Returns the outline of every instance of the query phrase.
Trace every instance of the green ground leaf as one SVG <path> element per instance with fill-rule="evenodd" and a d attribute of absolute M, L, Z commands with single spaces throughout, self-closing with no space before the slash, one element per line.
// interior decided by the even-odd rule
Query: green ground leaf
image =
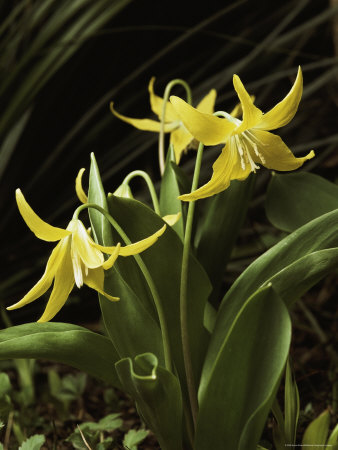
<path fill-rule="evenodd" d="M 25 440 L 19 448 L 19 450 L 40 450 L 42 446 L 45 442 L 45 436 L 43 435 L 39 435 L 37 434 Z"/>
<path fill-rule="evenodd" d="M 302 446 L 309 445 L 314 446 L 325 446 L 328 435 L 330 422 L 330 413 L 326 410 L 310 423 L 306 429 L 302 441 Z"/>
<path fill-rule="evenodd" d="M 126 391 L 135 399 L 139 413 L 147 425 L 155 434 L 160 444 L 162 450 L 178 450 L 182 449 L 182 423 L 183 417 L 181 391 L 178 379 L 171 373 L 158 365 L 158 361 L 155 355 L 148 353 L 149 354 L 138 355 L 133 362 L 130 358 L 123 359 L 116 363 L 116 369 L 122 384 Z"/>
<path fill-rule="evenodd" d="M 129 450 L 137 450 L 138 448 L 138 444 L 139 444 L 148 436 L 149 432 L 148 430 L 141 429 L 137 430 L 133 429 L 130 429 L 126 435 L 124 437 L 123 441 L 123 445 Z"/>
<path fill-rule="evenodd" d="M 317 175 L 304 172 L 284 174 L 273 174 L 268 188 L 265 207 L 267 216 L 269 220 L 275 227 L 285 231 L 291 232 L 312 220 L 326 213 L 338 208 L 338 186 Z"/>
<path fill-rule="evenodd" d="M 0 359 L 23 358 L 46 359 L 63 363 L 76 368 L 85 372 L 92 376 L 99 378 L 117 387 L 121 386 L 114 368 L 114 364 L 119 358 L 116 351 L 108 338 L 88 330 L 82 327 L 63 323 L 49 322 L 47 323 L 32 323 L 11 327 L 0 331 Z"/>
<path fill-rule="evenodd" d="M 207 371 L 202 372 L 199 394 L 200 409 L 197 426 L 195 442 L 195 450 L 222 450 L 226 448 L 240 450 L 255 450 L 258 443 L 284 368 L 288 353 L 291 337 L 291 324 L 288 312 L 284 304 L 270 286 L 260 290 L 248 299 L 240 310 L 227 334 L 222 334 L 222 346 Z"/>

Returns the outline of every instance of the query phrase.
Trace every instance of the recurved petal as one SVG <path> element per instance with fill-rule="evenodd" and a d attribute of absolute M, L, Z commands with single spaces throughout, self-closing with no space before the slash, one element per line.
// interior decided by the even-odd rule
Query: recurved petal
<path fill-rule="evenodd" d="M 104 263 L 103 266 L 102 264 L 103 269 L 107 270 L 113 266 L 119 254 L 120 250 L 120 244 L 119 242 L 115 248 L 115 250 L 110 256 Z"/>
<path fill-rule="evenodd" d="M 49 299 L 45 310 L 38 322 L 45 322 L 49 321 L 61 310 L 74 286 L 74 276 L 72 268 L 72 263 L 71 259 L 69 246 L 64 245 L 64 251 L 59 265 L 56 271 L 53 289 Z"/>
<path fill-rule="evenodd" d="M 194 138 L 206 145 L 216 145 L 220 143 L 224 143 L 236 127 L 236 125 L 226 119 L 214 116 L 197 110 L 181 99 L 179 97 L 171 96 L 170 100 L 184 125 Z"/>
<path fill-rule="evenodd" d="M 88 202 L 88 198 L 83 189 L 82 184 L 82 177 L 85 170 L 84 168 L 81 168 L 76 178 L 75 184 L 75 188 L 78 199 L 83 203 L 87 203 Z"/>
<path fill-rule="evenodd" d="M 239 98 L 241 105 L 243 113 L 243 117 L 241 125 L 236 129 L 236 133 L 240 133 L 255 126 L 255 125 L 261 121 L 263 114 L 261 110 L 254 105 L 253 101 L 253 97 L 249 95 L 240 79 L 237 75 L 233 75 L 233 84 Z"/>
<path fill-rule="evenodd" d="M 149 119 L 142 119 L 132 118 L 119 114 L 114 108 L 112 102 L 110 105 L 111 112 L 117 117 L 125 122 L 129 123 L 136 128 L 142 130 L 156 132 L 160 132 L 160 128 L 161 124 L 157 121 Z M 179 122 L 172 122 L 164 125 L 164 132 L 170 132 L 179 126 Z"/>
<path fill-rule="evenodd" d="M 151 108 L 154 113 L 158 116 L 160 121 L 162 117 L 163 99 L 155 94 L 153 88 L 155 80 L 155 77 L 152 77 L 149 83 L 148 89 L 149 91 Z M 165 114 L 165 122 L 171 122 L 176 121 L 178 120 L 178 116 L 170 102 L 167 102 Z"/>
<path fill-rule="evenodd" d="M 173 146 L 175 157 L 176 164 L 179 164 L 181 157 L 183 152 L 186 148 L 191 142 L 194 138 L 193 137 L 186 128 L 182 125 L 180 127 L 173 131 L 170 135 L 170 142 Z"/>
<path fill-rule="evenodd" d="M 244 170 L 241 168 L 240 161 L 237 150 L 231 145 L 227 144 L 222 150 L 222 152 L 213 165 L 213 174 L 209 182 L 190 194 L 185 194 L 179 197 L 180 200 L 187 201 L 192 201 L 212 196 L 226 189 L 229 185 L 232 179 L 245 179 L 250 173 L 250 168 L 246 166 Z"/>
<path fill-rule="evenodd" d="M 302 166 L 305 161 L 312 159 L 315 155 L 313 149 L 304 157 L 296 158 L 291 151 L 279 136 L 273 134 L 273 133 L 261 130 L 251 130 L 256 140 L 260 142 L 258 149 L 264 160 L 263 165 L 268 168 L 280 171 L 289 171 L 294 170 Z M 261 163 L 263 162 L 255 155 L 255 161 Z"/>
<path fill-rule="evenodd" d="M 197 108 L 197 110 L 201 112 L 209 114 L 213 114 L 216 98 L 217 93 L 215 89 L 213 89 L 198 103 Z"/>
<path fill-rule="evenodd" d="M 236 118 L 238 118 L 243 115 L 243 112 L 241 102 L 237 103 L 233 110 L 231 111 L 230 115 Z M 253 103 L 255 101 L 255 97 L 254 95 L 250 95 L 250 97 Z"/>
<path fill-rule="evenodd" d="M 19 211 L 27 225 L 36 236 L 40 239 L 51 242 L 57 241 L 71 234 L 70 232 L 61 228 L 54 227 L 43 221 L 32 209 L 28 204 L 25 199 L 20 189 L 16 189 L 16 199 Z"/>
<path fill-rule="evenodd" d="M 124 256 L 129 256 L 137 254 L 142 252 L 152 246 L 164 232 L 166 229 L 166 225 L 164 225 L 164 226 L 152 235 L 144 239 L 129 245 L 120 248 L 120 250 L 119 255 Z"/>
<path fill-rule="evenodd" d="M 161 218 L 170 226 L 172 226 L 176 224 L 181 217 L 181 213 L 179 212 L 180 213 L 166 215 Z"/>
<path fill-rule="evenodd" d="M 274 107 L 270 111 L 263 115 L 262 119 L 254 128 L 265 130 L 273 130 L 281 127 L 287 124 L 291 121 L 295 114 L 298 108 L 301 99 L 303 88 L 303 80 L 301 68 L 299 67 L 296 79 L 291 89 L 285 98 Z"/>
<path fill-rule="evenodd" d="M 44 294 L 48 290 L 52 283 L 57 269 L 62 261 L 67 245 L 65 245 L 65 241 L 61 241 L 63 242 L 58 243 L 52 252 L 48 260 L 45 271 L 42 277 L 24 297 L 18 302 L 6 308 L 9 310 L 13 310 L 24 306 L 30 303 L 38 298 Z"/>
<path fill-rule="evenodd" d="M 77 220 L 72 220 L 71 228 L 73 232 L 72 239 L 72 256 L 77 253 L 85 266 L 92 269 L 101 266 L 104 262 L 104 258 L 102 252 L 94 246 L 94 242 L 90 237 L 84 225 L 80 220 L 76 219 Z"/>
<path fill-rule="evenodd" d="M 110 295 L 104 291 L 104 272 L 102 268 L 100 267 L 101 268 L 94 269 L 90 269 L 84 280 L 84 283 L 89 287 L 95 290 L 99 293 L 103 295 L 108 299 L 112 301 L 116 301 L 120 300 L 119 297 L 115 297 Z"/>

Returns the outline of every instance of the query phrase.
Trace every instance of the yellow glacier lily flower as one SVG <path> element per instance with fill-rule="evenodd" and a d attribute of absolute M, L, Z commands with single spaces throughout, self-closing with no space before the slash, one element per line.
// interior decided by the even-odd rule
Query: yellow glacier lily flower
<path fill-rule="evenodd" d="M 164 125 L 164 132 L 170 132 L 170 142 L 174 148 L 176 163 L 179 164 L 182 153 L 188 146 L 193 146 L 194 137 L 183 124 L 179 115 L 170 103 L 167 101 Z M 150 103 L 152 111 L 158 116 L 159 121 L 148 119 L 139 119 L 127 117 L 118 113 L 114 108 L 113 102 L 111 102 L 110 107 L 113 114 L 120 119 L 132 125 L 136 128 L 142 130 L 156 132 L 160 132 L 163 102 L 163 98 L 156 95 L 153 88 L 156 77 L 152 77 L 148 87 L 150 98 Z M 197 106 L 197 110 L 204 113 L 211 114 L 214 112 L 214 108 L 216 97 L 216 90 L 212 89 L 199 103 Z"/>
<path fill-rule="evenodd" d="M 244 180 L 251 172 L 255 172 L 260 167 L 256 164 L 261 164 L 267 168 L 282 171 L 288 171 L 297 169 L 307 160 L 314 157 L 313 150 L 303 157 L 296 158 L 280 137 L 268 131 L 282 127 L 291 121 L 297 111 L 303 88 L 302 72 L 299 67 L 297 77 L 292 88 L 283 100 L 265 114 L 258 108 L 254 104 L 253 98 L 249 95 L 238 76 L 234 74 L 233 81 L 234 87 L 238 95 L 242 110 L 242 121 L 224 112 L 226 119 L 198 111 L 176 96 L 169 97 L 172 105 L 186 127 L 196 139 L 206 145 L 214 145 L 225 143 L 221 154 L 213 165 L 213 174 L 210 181 L 192 193 L 179 196 L 181 200 L 190 201 L 211 196 L 225 190 L 233 179 Z"/>
<path fill-rule="evenodd" d="M 104 291 L 104 271 L 112 267 L 118 256 L 128 256 L 138 254 L 153 245 L 166 229 L 166 225 L 152 235 L 138 242 L 125 246 L 118 245 L 107 247 L 96 244 L 89 235 L 83 223 L 78 219 L 72 219 L 66 229 L 54 227 L 43 221 L 32 209 L 26 201 L 20 189 L 16 190 L 16 198 L 19 210 L 26 224 L 38 238 L 50 242 L 59 241 L 49 257 L 43 276 L 27 294 L 18 303 L 6 308 L 10 310 L 22 307 L 43 295 L 54 282 L 53 288 L 45 310 L 38 322 L 45 322 L 50 320 L 58 313 L 65 303 L 75 284 L 79 288 L 85 284 L 103 295 L 110 300 L 117 301 L 119 297 L 114 297 Z M 108 259 L 104 259 L 104 254 L 109 255 Z"/>

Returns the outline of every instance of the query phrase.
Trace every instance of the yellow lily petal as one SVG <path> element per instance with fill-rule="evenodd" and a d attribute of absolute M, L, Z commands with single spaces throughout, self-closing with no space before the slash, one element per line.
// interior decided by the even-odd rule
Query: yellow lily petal
<path fill-rule="evenodd" d="M 180 200 L 187 201 L 191 201 L 211 196 L 216 194 L 226 189 L 229 185 L 232 179 L 245 179 L 250 173 L 250 168 L 247 167 L 243 170 L 240 163 L 240 159 L 237 150 L 231 146 L 226 145 L 222 150 L 222 152 L 213 165 L 213 174 L 209 182 L 193 192 L 189 194 L 185 194 L 178 197 Z"/>
<path fill-rule="evenodd" d="M 20 189 L 16 189 L 16 199 L 18 207 L 20 213 L 27 225 L 36 236 L 40 239 L 51 242 L 57 241 L 71 234 L 69 231 L 56 227 L 54 227 L 43 221 L 32 209 L 28 204 L 25 199 Z"/>
<path fill-rule="evenodd" d="M 111 255 L 104 263 L 102 266 L 104 270 L 110 269 L 114 264 L 119 254 L 121 246 L 119 242 L 116 247 L 114 252 Z"/>
<path fill-rule="evenodd" d="M 255 126 L 255 125 L 261 121 L 263 114 L 261 110 L 254 105 L 252 98 L 248 93 L 245 88 L 240 79 L 237 75 L 233 75 L 233 84 L 239 98 L 243 112 L 243 118 L 242 122 L 239 126 L 235 131 L 236 133 L 240 133 Z"/>
<path fill-rule="evenodd" d="M 181 157 L 182 153 L 193 140 L 194 138 L 189 132 L 182 124 L 181 126 L 172 132 L 171 131 L 170 138 L 170 142 L 173 146 L 175 157 L 176 164 L 179 164 Z"/>
<path fill-rule="evenodd" d="M 263 115 L 262 120 L 254 127 L 258 129 L 269 130 L 273 130 L 281 127 L 287 124 L 291 121 L 295 114 L 298 108 L 301 98 L 303 90 L 303 80 L 301 68 L 299 67 L 296 79 L 291 89 L 285 98 L 274 107 L 270 111 Z"/>
<path fill-rule="evenodd" d="M 170 226 L 172 226 L 176 224 L 181 217 L 181 213 L 180 212 L 176 214 L 171 214 L 163 216 L 162 219 Z"/>
<path fill-rule="evenodd" d="M 209 114 L 213 114 L 216 98 L 217 93 L 215 89 L 213 89 L 198 103 L 197 108 L 197 110 L 201 112 Z"/>
<path fill-rule="evenodd" d="M 164 232 L 166 229 L 166 225 L 163 226 L 163 227 L 152 235 L 144 239 L 129 245 L 120 248 L 120 250 L 119 255 L 124 256 L 129 256 L 137 254 L 142 252 L 152 246 Z"/>
<path fill-rule="evenodd" d="M 124 256 L 129 256 L 140 253 L 145 250 L 156 242 L 158 238 L 163 234 L 166 228 L 166 224 L 164 226 L 152 235 L 142 240 L 126 246 L 120 247 L 119 255 Z M 117 246 L 105 247 L 107 246 L 102 246 L 93 242 L 93 245 L 99 250 L 107 254 L 114 254 Z"/>
<path fill-rule="evenodd" d="M 220 143 L 224 143 L 236 127 L 235 124 L 225 119 L 201 112 L 194 108 L 178 97 L 172 96 L 171 95 L 170 100 L 183 123 L 194 138 L 206 145 L 216 145 Z"/>
<path fill-rule="evenodd" d="M 42 277 L 24 297 L 18 302 L 6 308 L 8 310 L 13 310 L 24 306 L 32 302 L 44 294 L 48 290 L 52 283 L 57 269 L 59 265 L 63 258 L 64 253 L 67 247 L 64 241 L 60 241 L 57 245 L 53 250 L 48 260 L 45 271 Z"/>
<path fill-rule="evenodd" d="M 88 198 L 83 189 L 82 184 L 82 177 L 85 170 L 84 168 L 81 168 L 76 178 L 75 187 L 76 193 L 80 202 L 85 203 L 89 202 L 88 201 Z"/>
<path fill-rule="evenodd" d="M 240 117 L 243 113 L 242 106 L 240 102 L 234 107 L 235 108 L 231 111 L 230 115 L 236 118 Z M 250 95 L 250 97 L 253 103 L 255 101 L 255 97 L 254 95 Z"/>
<path fill-rule="evenodd" d="M 264 160 L 263 165 L 268 168 L 280 171 L 285 171 L 294 170 L 302 166 L 305 161 L 310 159 L 315 156 L 313 149 L 304 157 L 296 158 L 280 137 L 270 132 L 259 130 L 251 130 L 252 135 L 253 134 L 257 141 L 260 141 L 259 152 L 262 156 Z M 253 159 L 257 162 L 262 164 L 262 160 L 251 152 Z"/>
<path fill-rule="evenodd" d="M 152 77 L 149 83 L 148 90 L 149 90 L 150 98 L 150 102 L 152 111 L 158 116 L 160 121 L 161 121 L 162 117 L 163 99 L 155 94 L 153 88 L 155 80 L 155 77 Z M 165 114 L 165 122 L 170 122 L 177 121 L 178 119 L 177 113 L 175 111 L 172 105 L 168 102 L 167 102 Z"/>
<path fill-rule="evenodd" d="M 38 322 L 45 322 L 49 321 L 61 310 L 74 286 L 74 277 L 70 252 L 70 240 L 67 240 L 67 242 L 63 242 L 63 254 L 56 271 L 53 289 L 44 312 Z"/>
<path fill-rule="evenodd" d="M 112 301 L 119 301 L 120 299 L 119 297 L 115 297 L 110 295 L 104 291 L 104 272 L 102 268 L 99 268 L 91 270 L 88 271 L 88 275 L 85 277 L 84 282 L 87 286 L 95 290 L 99 293 L 103 295 L 108 299 Z"/>
<path fill-rule="evenodd" d="M 130 118 L 126 116 L 120 114 L 115 110 L 113 106 L 113 102 L 111 102 L 110 107 L 112 113 L 117 117 L 125 122 L 129 123 L 136 128 L 142 130 L 156 132 L 160 132 L 161 123 L 154 120 L 148 119 L 144 119 Z M 164 132 L 170 132 L 179 126 L 179 121 L 170 123 L 164 125 Z"/>
<path fill-rule="evenodd" d="M 84 225 L 80 220 L 76 219 L 71 221 L 68 227 L 73 233 L 72 238 L 71 251 L 73 259 L 77 259 L 77 254 L 85 266 L 85 267 L 93 269 L 103 265 L 104 259 L 102 252 L 97 249 L 94 245 L 94 242 L 89 235 Z"/>

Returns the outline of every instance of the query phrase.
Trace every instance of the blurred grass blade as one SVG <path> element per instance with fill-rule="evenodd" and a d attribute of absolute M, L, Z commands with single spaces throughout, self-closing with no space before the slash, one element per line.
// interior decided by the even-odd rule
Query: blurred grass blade
<path fill-rule="evenodd" d="M 9 132 L 2 144 L 0 148 L 0 180 L 12 155 L 15 149 L 17 143 L 24 129 L 28 119 L 30 115 L 30 110 L 27 110 L 22 116 L 19 120 Z"/>

